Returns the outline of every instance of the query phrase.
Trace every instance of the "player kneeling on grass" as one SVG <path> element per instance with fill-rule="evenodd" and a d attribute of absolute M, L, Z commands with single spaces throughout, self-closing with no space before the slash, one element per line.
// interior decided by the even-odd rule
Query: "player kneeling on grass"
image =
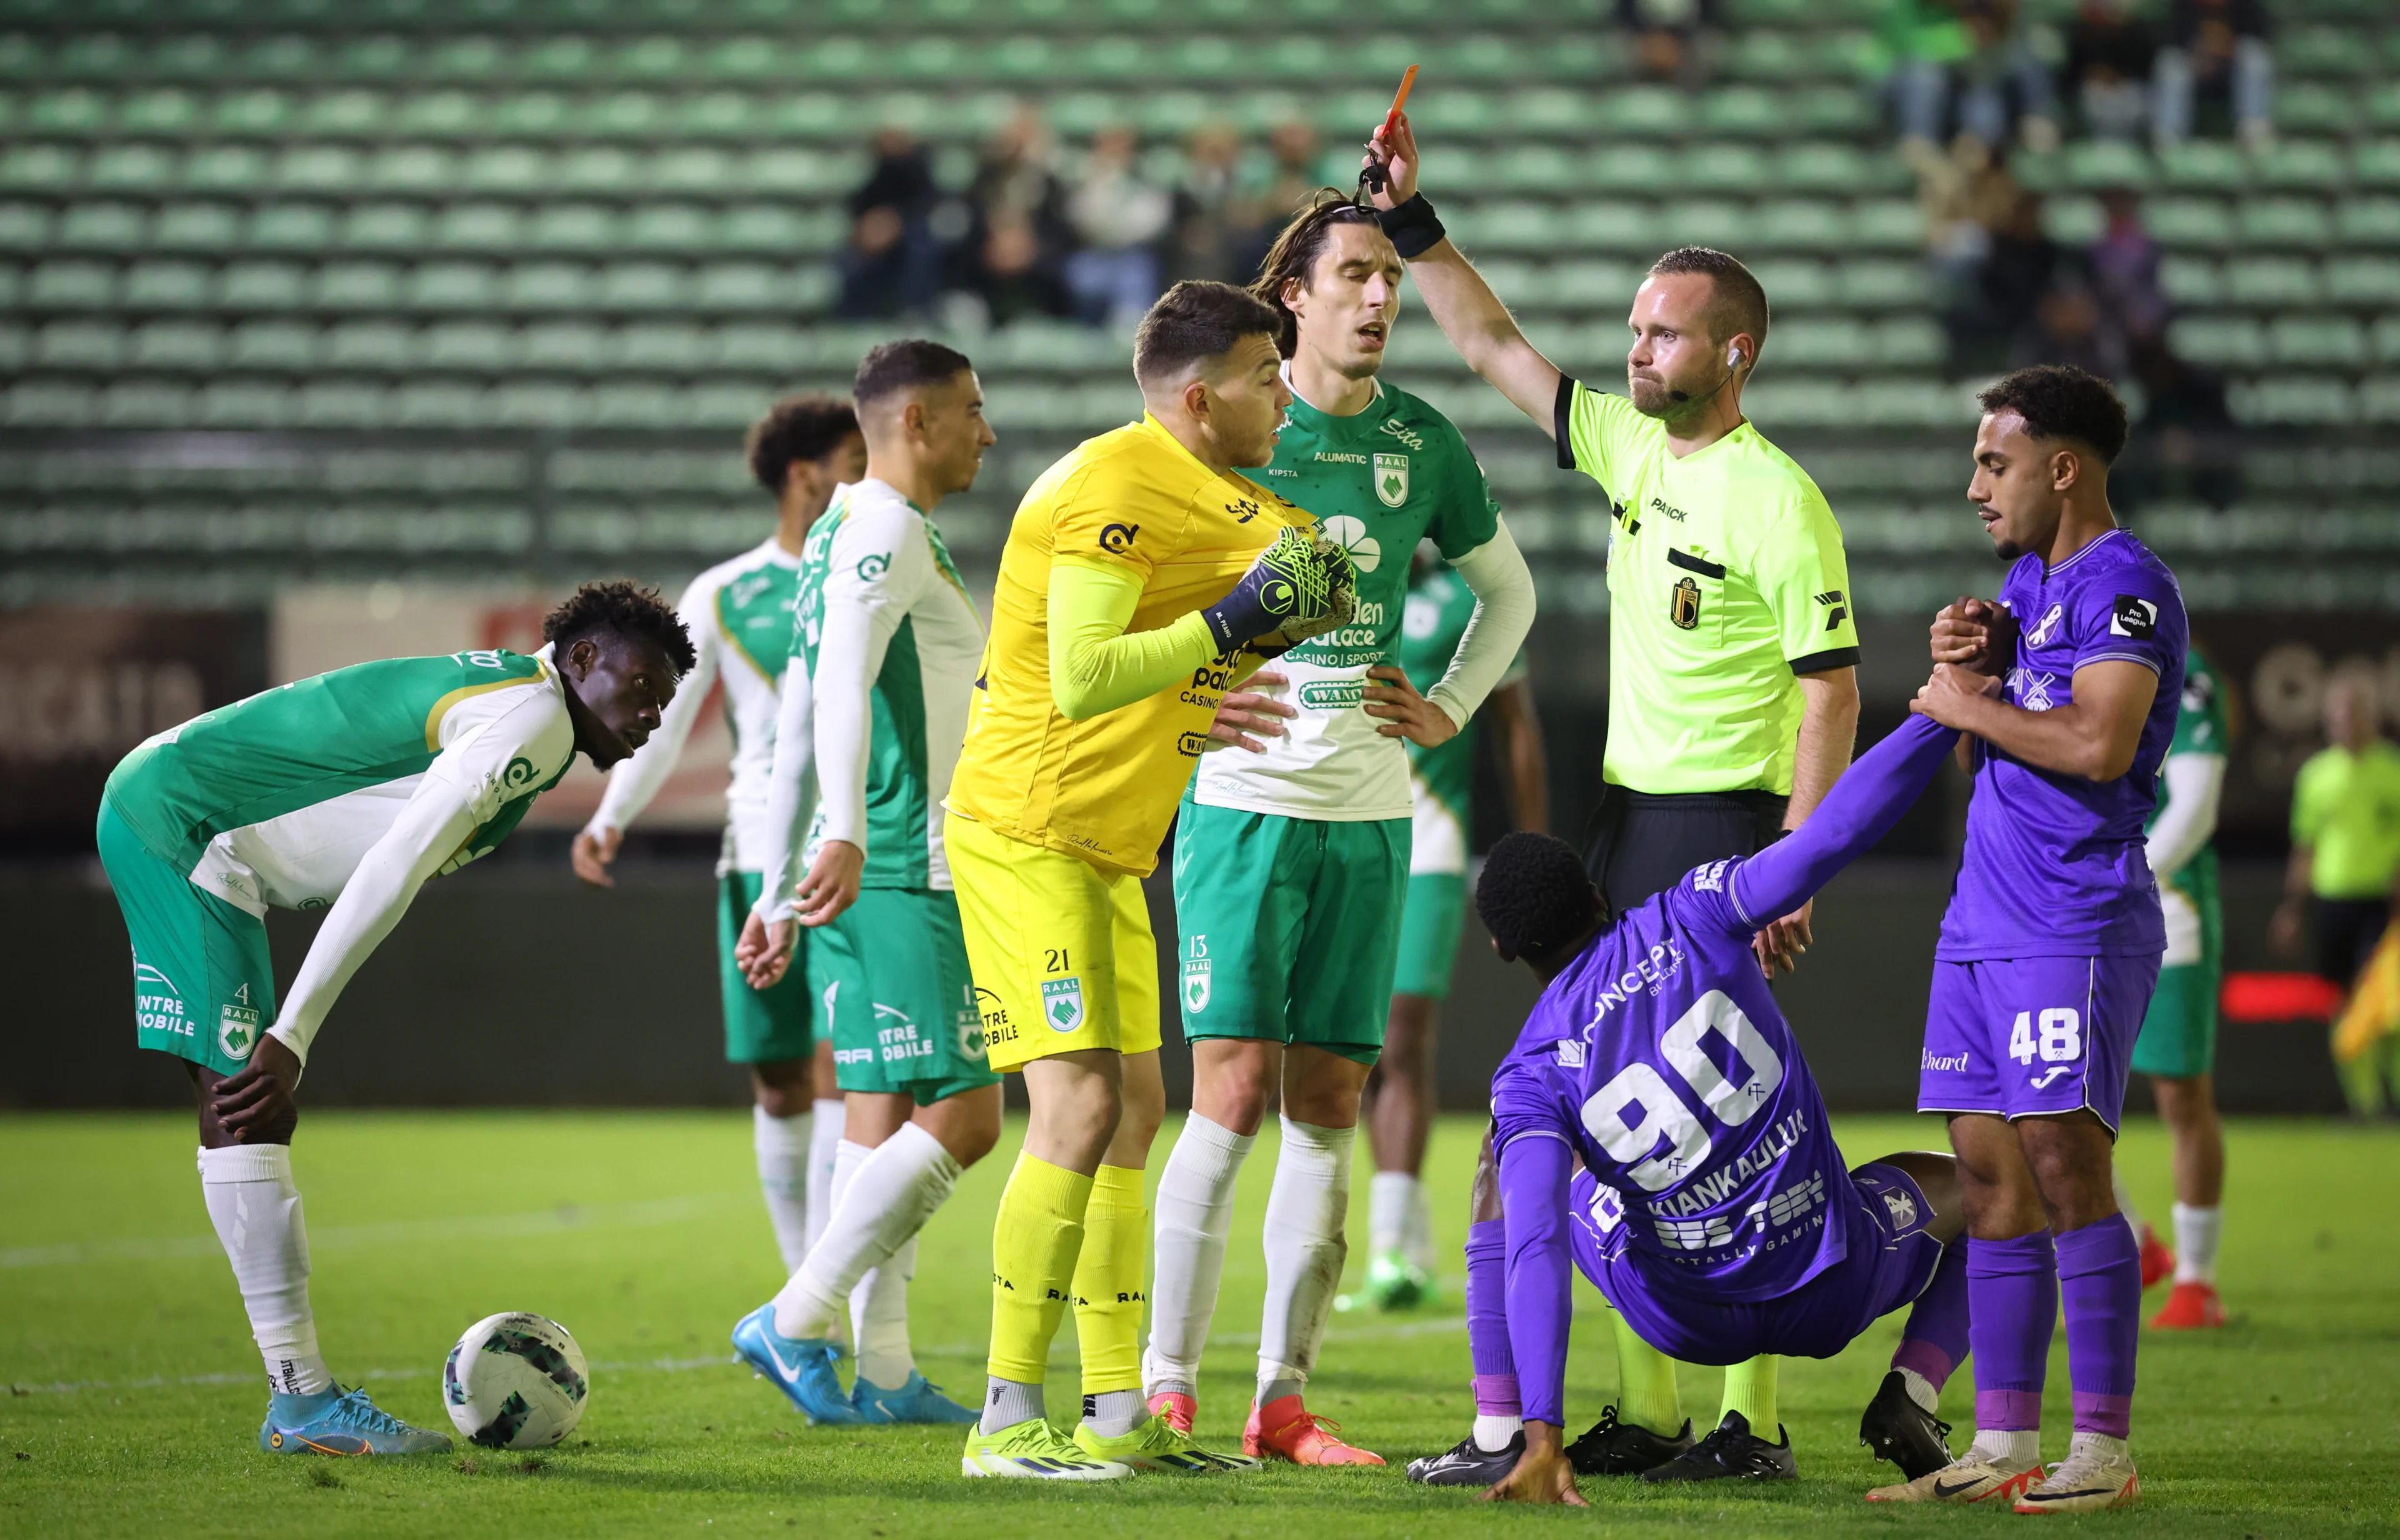
<path fill-rule="evenodd" d="M 1914 715 L 1850 769 L 1794 834 L 1750 859 L 1711 862 L 1623 916 L 1611 916 L 1571 846 L 1544 835 L 1512 834 L 1493 847 L 1477 888 L 1477 907 L 1503 958 L 1523 960 L 1547 984 L 1527 1025 L 1493 1080 L 1493 1138 L 1507 1239 L 1506 1328 L 1520 1377 L 1525 1422 L 1520 1455 L 1490 1494 L 1498 1499 L 1580 1503 L 1561 1434 L 1571 1259 L 1650 1347 L 1685 1363 L 1733 1365 L 1762 1355 L 1833 1357 L 1885 1314 L 1915 1302 L 1901 1347 L 1861 1427 L 1862 1438 L 1913 1478 L 1948 1465 L 1935 1395 L 1967 1348 L 1966 1279 L 1954 1242 L 1964 1227 L 1957 1165 L 1950 1155 L 1904 1152 L 1846 1172 L 1819 1090 L 1750 948 L 1766 918 L 1792 913 L 1891 826 L 1935 775 L 1957 734 Z M 1736 1411 L 1687 1453 L 1643 1475 L 1645 1481 L 1791 1474 L 1789 1436 L 1769 1444 Z"/>
<path fill-rule="evenodd" d="M 239 1286 L 272 1390 L 260 1444 L 270 1452 L 404 1453 L 448 1449 L 447 1436 L 409 1426 L 374 1406 L 364 1390 L 341 1391 L 320 1352 L 307 1290 L 308 1249 L 288 1151 L 298 1116 L 293 1097 L 312 1040 L 346 983 L 399 920 L 423 883 L 491 852 L 581 752 L 602 770 L 628 757 L 654 730 L 695 654 L 685 627 L 655 594 L 621 582 L 585 587 L 544 620 L 545 647 L 530 658 L 498 648 L 365 663 L 291 684 L 208 713 L 141 744 L 111 773 L 98 819 L 98 846 L 132 939 L 139 1045 L 185 1058 L 197 1091 L 203 1195 Z M 327 910 L 281 1012 L 276 1006 L 265 916 L 268 907 Z"/>
<path fill-rule="evenodd" d="M 826 1227 L 778 1295 L 738 1323 L 732 1339 L 741 1356 L 816 1423 L 975 1423 L 978 1413 L 946 1398 L 917 1369 L 908 1339 L 907 1297 L 919 1230 L 1000 1137 L 1002 1103 L 998 1075 L 990 1070 L 946 851 L 941 810 L 964 733 L 984 640 L 983 625 L 930 515 L 946 497 L 970 489 L 994 435 L 984 418 L 982 390 L 967 358 L 938 343 L 912 339 L 881 345 L 861 361 L 852 393 L 868 450 L 865 474 L 819 518 L 805 544 L 794 616 L 796 668 L 786 671 L 770 782 L 766 878 L 735 951 L 757 988 L 774 988 L 789 965 L 798 924 L 812 928 L 805 963 L 809 989 L 833 1041 L 846 1118 Z M 846 1397 L 836 1375 L 832 1327 L 850 1303 L 859 1371 Z M 820 795 L 804 847 L 795 825 L 811 756 Z"/>

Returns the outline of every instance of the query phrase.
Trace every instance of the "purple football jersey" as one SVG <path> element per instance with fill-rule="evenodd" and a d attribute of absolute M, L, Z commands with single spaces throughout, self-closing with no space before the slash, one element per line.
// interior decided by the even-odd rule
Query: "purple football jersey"
<path fill-rule="evenodd" d="M 1636 906 L 1550 983 L 1493 1083 L 1496 1151 L 1519 1137 L 1564 1139 L 1603 1187 L 1597 1222 L 1628 1226 L 1625 1245 L 1704 1282 L 1709 1297 L 1726 1302 L 1760 1302 L 1792 1290 L 1847 1255 L 1853 1206 L 1828 1202 L 1828 1184 L 1846 1170 L 1811 1074 L 1754 961 L 1749 943 L 1766 918 L 1744 914 L 1731 891 L 1739 860 L 1698 866 L 1676 887 Z"/>
<path fill-rule="evenodd" d="M 1946 961 L 2049 956 L 2123 956 L 2163 952 L 2165 936 L 2158 887 L 2147 862 L 2144 826 L 2155 806 L 2157 776 L 2173 735 L 2184 677 L 2189 627 L 2173 572 L 2130 533 L 2120 529 L 2103 535 L 2052 569 L 2031 552 L 2012 566 L 1998 595 L 2021 627 L 2017 657 L 2005 683 L 2004 698 L 2026 711 L 2047 711 L 2070 704 L 2076 670 L 2102 661 L 2123 659 L 2154 670 L 2160 682 L 2128 773 L 2102 784 L 2033 767 L 1987 743 L 1980 743 L 1964 854 L 1935 955 Z"/>

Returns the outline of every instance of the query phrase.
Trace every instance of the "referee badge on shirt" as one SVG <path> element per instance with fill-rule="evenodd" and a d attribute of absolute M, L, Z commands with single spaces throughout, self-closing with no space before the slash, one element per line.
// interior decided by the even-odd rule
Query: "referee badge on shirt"
<path fill-rule="evenodd" d="M 1700 615 L 1701 596 L 1698 586 L 1690 576 L 1680 578 L 1670 590 L 1670 619 L 1676 627 L 1686 630 L 1698 629 Z"/>

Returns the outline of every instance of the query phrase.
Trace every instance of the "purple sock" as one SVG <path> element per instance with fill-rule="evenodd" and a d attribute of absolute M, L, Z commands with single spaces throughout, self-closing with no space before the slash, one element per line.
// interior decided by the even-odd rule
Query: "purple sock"
<path fill-rule="evenodd" d="M 1492 1220 L 1471 1224 L 1466 1247 L 1467 1265 L 1466 1302 L 1470 1352 L 1479 1413 L 1484 1415 L 1519 1416 L 1519 1387 L 1506 1315 L 1506 1239 L 1504 1220 Z"/>
<path fill-rule="evenodd" d="M 1968 1354 L 1970 1332 L 1969 1286 L 1964 1244 L 1955 1243 L 1944 1249 L 1930 1281 L 1916 1301 L 1903 1329 L 1903 1337 L 1889 1367 L 1915 1370 L 1939 1390 Z"/>
<path fill-rule="evenodd" d="M 2057 1236 L 2056 1248 L 2067 1333 L 2075 1428 L 2122 1439 L 2128 1436 L 2131 1399 L 2134 1389 L 2141 1299 L 2139 1243 L 2129 1222 L 2120 1214 Z"/>
<path fill-rule="evenodd" d="M 2056 1327 L 2059 1291 L 2056 1255 L 2049 1231 L 2003 1240 L 1968 1239 L 1966 1258 L 1970 1315 L 1969 1336 L 1974 1356 L 1978 1430 L 2039 1430 L 2048 1348 Z"/>

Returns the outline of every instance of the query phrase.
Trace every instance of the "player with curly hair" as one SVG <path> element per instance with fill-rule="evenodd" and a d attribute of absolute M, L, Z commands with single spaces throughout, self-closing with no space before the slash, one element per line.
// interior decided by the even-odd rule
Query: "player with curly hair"
<path fill-rule="evenodd" d="M 268 1452 L 403 1453 L 448 1448 L 446 1436 L 408 1426 L 334 1382 L 319 1347 L 308 1294 L 308 1248 L 289 1150 L 297 1119 L 294 1094 L 314 1038 L 346 984 L 401 919 L 424 882 L 491 852 L 580 752 L 603 770 L 631 756 L 655 732 L 696 656 L 685 626 L 655 593 L 623 581 L 586 585 L 545 618 L 545 646 L 530 657 L 498 648 L 361 663 L 265 691 L 152 737 L 112 771 L 97 819 L 98 847 L 131 937 L 138 1045 L 184 1058 L 197 1092 L 203 1196 L 241 1291 L 271 1387 L 260 1444 Z M 279 1011 L 265 920 L 268 907 L 324 911 L 323 920 Z"/>

